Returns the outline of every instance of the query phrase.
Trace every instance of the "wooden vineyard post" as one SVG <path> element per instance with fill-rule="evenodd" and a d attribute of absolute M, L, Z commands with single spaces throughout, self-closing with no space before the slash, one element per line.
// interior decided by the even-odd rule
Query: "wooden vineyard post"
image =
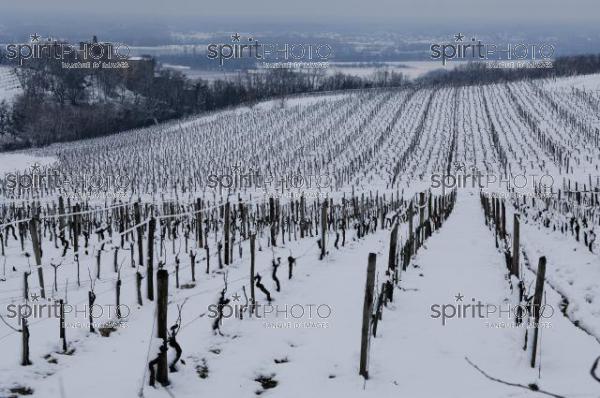
<path fill-rule="evenodd" d="M 22 340 L 22 345 L 21 366 L 28 366 L 32 364 L 30 360 L 29 349 L 29 340 L 30 334 L 28 326 L 28 322 L 26 317 L 22 317 L 21 320 L 22 330 L 21 328 Z"/>
<path fill-rule="evenodd" d="M 393 270 L 395 269 L 395 260 L 397 248 L 397 246 L 398 224 L 396 223 L 393 228 L 391 233 L 390 242 L 390 248 L 388 262 L 388 269 Z"/>
<path fill-rule="evenodd" d="M 506 212 L 505 203 L 503 199 L 501 202 L 501 234 L 502 240 L 506 242 Z"/>
<path fill-rule="evenodd" d="M 63 352 L 66 353 L 67 351 L 67 344 L 66 340 L 65 323 L 64 302 L 61 298 L 59 301 L 60 315 L 60 336 L 59 336 L 62 340 L 62 344 Z"/>
<path fill-rule="evenodd" d="M 496 231 L 496 235 L 499 235 L 500 227 L 500 202 L 498 198 L 494 198 L 494 220 Z"/>
<path fill-rule="evenodd" d="M 537 349 L 537 345 L 539 329 L 539 325 L 540 311 L 542 299 L 544 285 L 546 262 L 545 256 L 541 256 L 539 260 L 537 272 L 536 284 L 535 289 L 533 305 L 533 314 L 534 330 L 532 346 L 531 367 L 535 368 Z"/>
<path fill-rule="evenodd" d="M 277 230 L 276 225 L 276 221 L 275 223 L 276 218 L 275 201 L 273 197 L 269 197 L 269 212 L 270 234 L 270 243 L 272 247 L 278 246 L 277 245 L 276 240 Z"/>
<path fill-rule="evenodd" d="M 254 313 L 255 303 L 255 289 L 254 285 L 255 265 L 255 240 L 256 236 L 253 232 L 250 235 L 250 257 L 251 261 L 250 268 L 250 293 L 251 297 L 250 302 L 250 314 Z"/>
<path fill-rule="evenodd" d="M 37 267 L 38 279 L 41 291 L 41 297 L 46 298 L 45 292 L 43 271 L 41 263 L 41 259 L 42 255 L 41 250 L 41 246 L 39 241 L 39 237 L 37 229 L 37 219 L 33 218 L 29 220 L 29 228 L 33 247 L 34 255 Z"/>
<path fill-rule="evenodd" d="M 324 200 L 322 205 L 321 216 L 321 260 L 325 257 L 326 253 L 326 244 L 327 222 L 327 212 L 328 204 L 327 200 Z"/>
<path fill-rule="evenodd" d="M 489 220 L 489 215 L 488 202 L 486 196 L 482 193 L 480 193 L 481 197 L 482 204 L 484 211 L 484 217 L 485 225 L 488 226 Z"/>
<path fill-rule="evenodd" d="M 122 281 L 120 277 L 120 272 L 118 273 L 116 284 L 116 315 L 119 320 L 121 318 L 120 305 L 120 295 L 122 283 Z"/>
<path fill-rule="evenodd" d="M 100 249 L 97 250 L 96 259 L 97 278 L 98 279 L 100 279 L 101 275 L 101 258 L 102 250 Z"/>
<path fill-rule="evenodd" d="M 300 198 L 300 236 L 302 240 L 304 237 L 305 217 L 305 201 L 304 196 L 303 194 Z"/>
<path fill-rule="evenodd" d="M 118 246 L 115 246 L 114 250 L 113 263 L 113 268 L 115 273 L 119 272 L 118 271 Z"/>
<path fill-rule="evenodd" d="M 147 248 L 148 252 L 147 277 L 147 296 L 148 300 L 152 301 L 154 300 L 153 267 L 153 247 L 154 235 L 156 224 L 156 220 L 154 217 L 149 220 L 148 231 L 148 246 Z M 141 236 L 137 237 L 139 238 L 141 243 Z"/>
<path fill-rule="evenodd" d="M 202 221 L 201 200 L 200 198 L 197 198 L 196 203 L 196 234 L 197 244 L 199 248 L 203 248 L 203 236 Z"/>
<path fill-rule="evenodd" d="M 64 213 L 65 213 L 64 200 L 62 196 L 59 196 L 58 200 L 59 226 L 60 234 L 63 235 L 64 233 L 65 224 Z"/>
<path fill-rule="evenodd" d="M 346 235 L 346 226 L 348 223 L 348 219 L 347 221 L 348 215 L 346 210 L 346 206 L 347 202 L 344 198 L 342 202 L 343 203 L 342 218 L 341 229 L 342 227 L 342 247 L 346 246 L 345 245 Z"/>
<path fill-rule="evenodd" d="M 396 257 L 397 247 L 398 224 L 396 223 L 393 228 L 391 233 L 390 242 L 390 246 L 388 262 L 388 269 L 390 274 L 390 278 L 397 280 L 397 269 L 395 261 Z M 391 292 L 390 294 L 390 302 L 392 299 Z M 390 291 L 393 292 L 393 290 Z"/>
<path fill-rule="evenodd" d="M 224 215 L 224 251 L 225 249 L 224 257 L 224 261 L 225 265 L 230 265 L 230 203 L 229 201 L 225 204 Z"/>
<path fill-rule="evenodd" d="M 138 248 L 138 264 L 143 265 L 143 232 L 141 224 L 141 217 L 139 205 L 139 202 L 134 202 L 134 219 L 137 226 L 137 232 L 138 238 L 137 242 Z"/>
<path fill-rule="evenodd" d="M 286 222 L 283 220 L 285 220 L 285 216 L 282 214 L 280 214 L 280 221 L 282 240 L 282 245 L 285 245 L 285 226 Z M 288 217 L 288 231 L 289 229 L 289 215 Z M 279 207 L 278 208 L 281 212 L 281 208 Z"/>
<path fill-rule="evenodd" d="M 79 249 L 79 245 L 78 240 L 80 230 L 79 229 L 79 225 L 78 220 L 80 208 L 78 204 L 72 207 L 73 214 L 71 223 L 72 229 L 71 227 L 73 242 L 73 249 L 75 253 L 78 253 Z"/>
<path fill-rule="evenodd" d="M 168 288 L 168 271 L 164 269 L 159 269 L 157 272 L 157 335 L 158 338 L 167 338 L 167 310 Z"/>
<path fill-rule="evenodd" d="M 385 229 L 385 219 L 387 211 L 387 206 L 385 203 L 385 194 L 384 194 L 380 201 L 379 203 L 378 201 L 378 211 L 380 215 L 381 221 L 381 230 Z"/>
<path fill-rule="evenodd" d="M 413 252 L 413 236 L 414 238 L 413 231 L 413 201 L 411 200 L 409 204 L 408 211 L 409 237 L 408 236 L 409 244 L 409 256 L 412 256 Z"/>
<path fill-rule="evenodd" d="M 359 374 L 368 380 L 368 356 L 369 346 L 370 326 L 372 315 L 374 280 L 375 282 L 376 258 L 376 253 L 370 253 L 368 259 L 367 276 L 365 290 L 361 336 L 361 349 Z"/>
<path fill-rule="evenodd" d="M 192 281 L 195 282 L 195 266 L 196 262 L 195 259 L 196 255 L 190 250 L 190 259 L 191 271 Z M 176 275 L 177 277 L 177 281 L 176 285 L 178 289 L 179 287 L 179 279 L 178 274 L 179 266 L 177 262 L 177 271 Z"/>
<path fill-rule="evenodd" d="M 432 220 L 432 212 L 433 208 L 432 203 L 432 199 L 433 199 L 430 191 L 429 190 L 428 201 L 428 205 L 427 210 L 428 208 L 427 214 L 427 218 L 428 220 Z M 426 238 L 429 238 L 431 234 L 432 230 L 432 227 L 431 227 L 426 230 L 427 235 Z"/>
<path fill-rule="evenodd" d="M 518 215 L 514 213 L 513 222 L 513 242 L 512 255 L 511 274 L 517 277 L 519 276 L 519 269 L 520 241 L 519 243 L 520 237 L 520 224 Z"/>
<path fill-rule="evenodd" d="M 496 243 L 496 247 L 499 247 L 499 240 L 502 239 L 501 232 L 501 227 L 500 222 L 501 224 L 500 209 L 500 200 L 497 198 L 494 199 L 495 207 L 495 212 L 494 217 L 495 229 Z"/>
<path fill-rule="evenodd" d="M 30 272 L 24 272 L 23 275 L 23 281 L 24 283 L 23 288 L 23 292 L 24 300 L 29 300 L 29 291 L 28 278 L 30 274 Z"/>
<path fill-rule="evenodd" d="M 245 211 L 245 207 L 239 194 L 238 195 L 238 209 L 240 216 L 240 233 L 242 238 L 246 240 L 246 232 Z"/>
<path fill-rule="evenodd" d="M 169 384 L 168 377 L 168 365 L 166 351 L 163 347 L 165 347 L 168 336 L 167 331 L 167 319 L 168 297 L 168 271 L 164 269 L 159 269 L 157 273 L 157 337 L 163 340 L 163 346 L 159 355 L 156 380 L 164 386 Z"/>
<path fill-rule="evenodd" d="M 93 308 L 96 297 L 96 296 L 94 292 L 94 286 L 93 282 L 90 281 L 91 287 L 90 285 L 90 289 L 88 292 L 89 323 L 89 327 L 90 333 L 95 333 L 94 325 Z"/>
<path fill-rule="evenodd" d="M 424 218 L 425 204 L 425 193 L 420 191 L 419 196 L 419 236 L 418 241 L 419 239 L 418 247 L 419 247 L 423 244 L 424 238 L 424 233 L 425 231 L 424 226 L 425 216 Z"/>
<path fill-rule="evenodd" d="M 143 279 L 142 275 L 138 270 L 136 273 L 136 283 L 137 297 L 138 305 L 142 306 L 143 305 L 141 287 L 142 283 L 142 279 Z"/>
<path fill-rule="evenodd" d="M 210 250 L 208 244 L 208 243 L 205 244 L 206 256 L 206 274 L 209 274 L 210 270 Z"/>

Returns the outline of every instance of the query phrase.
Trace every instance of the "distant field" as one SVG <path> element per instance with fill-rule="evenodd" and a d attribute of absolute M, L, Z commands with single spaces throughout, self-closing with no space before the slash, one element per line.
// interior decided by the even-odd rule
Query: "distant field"
<path fill-rule="evenodd" d="M 374 64 L 369 62 L 331 62 L 328 67 L 323 69 L 327 75 L 333 75 L 338 73 L 365 78 L 372 77 L 377 71 L 385 71 L 405 74 L 407 78 L 414 79 L 420 77 L 429 72 L 436 70 L 447 70 L 452 69 L 459 65 L 464 64 L 464 62 L 453 62 L 443 66 L 440 62 L 424 61 L 407 61 L 405 62 L 387 62 Z M 219 80 L 226 80 L 235 78 L 239 75 L 240 71 L 224 70 L 206 70 L 193 68 L 188 66 L 171 64 L 162 64 L 166 68 L 182 72 L 188 77 L 192 79 L 202 79 L 210 81 Z"/>

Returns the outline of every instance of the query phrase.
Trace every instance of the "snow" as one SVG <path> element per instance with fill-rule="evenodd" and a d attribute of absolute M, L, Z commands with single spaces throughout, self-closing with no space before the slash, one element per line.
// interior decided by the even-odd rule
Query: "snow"
<path fill-rule="evenodd" d="M 534 259 L 542 255 L 547 256 L 548 264 L 546 272 L 548 280 L 555 288 L 559 292 L 569 300 L 568 315 L 585 329 L 590 331 L 595 336 L 600 336 L 600 312 L 597 307 L 596 300 L 600 299 L 600 271 L 597 253 L 591 253 L 583 246 L 572 238 L 561 234 L 553 233 L 536 225 L 521 223 L 523 242 L 529 250 L 530 257 Z M 537 262 L 533 261 L 532 267 L 537 270 Z"/>
<path fill-rule="evenodd" d="M 579 76 L 563 78 L 552 81 L 547 84 L 547 87 L 553 90 L 560 91 L 570 91 L 574 87 L 578 89 L 597 92 L 600 91 L 600 74 L 590 74 L 588 75 L 579 75 Z"/>
<path fill-rule="evenodd" d="M 452 397 L 534 397 L 538 394 L 498 384 L 483 377 L 466 361 L 465 357 L 490 374 L 501 379 L 526 385 L 536 382 L 541 388 L 563 395 L 593 396 L 598 390 L 597 384 L 588 376 L 589 368 L 596 357 L 597 341 L 575 327 L 557 311 L 549 320 L 551 327 L 543 328 L 542 377 L 538 377 L 538 370 L 529 368 L 530 351 L 523 351 L 525 327 L 499 328 L 491 326 L 502 322 L 509 323 L 513 320 L 493 315 L 489 320 L 469 317 L 448 319 L 443 326 L 441 319 L 431 319 L 433 304 L 459 305 L 455 295 L 464 294 L 464 304 L 472 304 L 472 299 L 497 306 L 506 310 L 511 294 L 507 280 L 503 255 L 495 249 L 493 234 L 486 230 L 477 191 L 460 191 L 457 207 L 444 226 L 426 244 L 426 248 L 403 275 L 400 285 L 405 291 L 395 292 L 395 301 L 391 311 L 384 311 L 380 338 L 375 339 L 372 353 L 373 381 L 367 382 L 367 389 L 373 396 Z M 548 301 L 557 309 L 561 298 L 549 288 Z M 569 376 L 564 375 L 569 368 Z"/>
<path fill-rule="evenodd" d="M 401 73 L 410 79 L 415 79 L 433 71 L 442 70 L 450 70 L 460 65 L 463 65 L 467 62 L 459 61 L 454 61 L 445 65 L 435 61 L 404 61 L 400 62 L 385 62 L 379 63 L 375 66 L 367 62 L 362 63 L 350 62 L 330 62 L 326 72 L 329 74 L 334 74 L 340 72 L 349 75 L 361 77 L 372 77 L 376 72 L 383 71 Z"/>
<path fill-rule="evenodd" d="M 555 208 L 516 207 L 507 199 L 507 230 L 512 232 L 512 216 L 517 211 L 521 215 L 522 275 L 530 294 L 535 283 L 538 257 L 547 256 L 544 302 L 555 309 L 541 333 L 536 369 L 530 367 L 531 328 L 524 351 L 526 327 L 512 327 L 512 317 L 436 319 L 432 306 L 453 305 L 481 302 L 499 307 L 516 303 L 502 250 L 496 247 L 494 234 L 485 226 L 478 188 L 460 186 L 455 211 L 415 255 L 394 290 L 394 300 L 386 306 L 369 354 L 369 378 L 366 382 L 358 373 L 366 267 L 369 253 L 377 253 L 377 287 L 386 279 L 390 234 L 388 227 L 358 240 L 355 229 L 349 225 L 345 247 L 333 248 L 334 231 L 328 232 L 328 256 L 319 261 L 316 236 L 269 247 L 267 233 L 258 235 L 256 265 L 277 306 L 325 305 L 332 310 L 330 316 L 294 319 L 271 313 L 266 318 L 224 319 L 220 335 L 213 332 L 209 307 L 217 302 L 226 272 L 228 300 L 249 292 L 249 242 L 241 242 L 242 256 L 235 246 L 233 263 L 220 270 L 216 264 L 216 243 L 223 235 L 210 232 L 211 270 L 205 274 L 205 252 L 190 238 L 190 249 L 198 251 L 195 286 L 177 289 L 174 285 L 174 254 L 169 241 L 163 259 L 170 274 L 168 325 L 176 322 L 178 305 L 182 305 L 182 327 L 177 337 L 185 360 L 170 377 L 169 389 L 148 387 L 147 361 L 156 355 L 158 343 L 154 330 L 155 304 L 144 298 L 143 307 L 136 304 L 135 273 L 127 246 L 117 251 L 117 261 L 121 266 L 121 302 L 131 307 L 125 324 L 106 338 L 89 332 L 84 326 L 66 329 L 72 355 L 61 354 L 57 318 L 31 319 L 31 367 L 18 366 L 22 336 L 6 327 L 0 328 L 0 396 L 8 395 L 8 388 L 27 385 L 40 397 L 75 397 L 136 396 L 143 386 L 144 397 L 250 396 L 283 397 L 326 396 L 339 397 L 540 397 L 540 393 L 491 381 L 466 360 L 493 377 L 526 386 L 533 384 L 544 390 L 567 397 L 598 397 L 599 385 L 589 375 L 600 344 L 600 313 L 596 307 L 600 291 L 597 243 L 592 253 L 572 236 L 542 226 L 536 215 L 541 210 L 556 224 L 566 218 Z M 432 187 L 430 176 L 450 168 L 452 173 L 469 172 L 470 168 L 503 179 L 486 187 L 490 193 L 534 196 L 534 187 L 514 188 L 501 173 L 503 160 L 511 174 L 552 175 L 556 191 L 566 181 L 597 186 L 598 149 L 581 130 L 599 125 L 595 99 L 569 89 L 555 90 L 554 82 L 523 82 L 472 87 L 385 91 L 367 91 L 291 97 L 126 132 L 107 137 L 0 155 L 1 172 L 25 169 L 36 163 L 82 172 L 133 168 L 142 185 L 154 176 L 172 173 L 182 180 L 210 171 L 207 159 L 218 159 L 224 167 L 237 160 L 251 165 L 257 154 L 269 153 L 268 161 L 277 174 L 300 169 L 342 177 L 334 185 L 317 191 L 336 201 L 356 195 L 400 195 L 405 199 Z M 89 247 L 79 255 L 81 287 L 77 282 L 77 266 L 70 252 L 64 259 L 51 242 L 43 238 L 43 260 L 48 294 L 56 299 L 66 297 L 69 305 L 88 303 L 89 275 L 95 274 L 98 239 L 92 232 Z M 31 241 L 22 250 L 18 240 L 9 237 L 0 286 L 1 316 L 9 316 L 8 304 L 22 304 L 23 272 L 30 270 Z M 96 283 L 97 305 L 114 305 L 117 274 L 113 268 L 114 245 L 107 243 L 101 259 L 101 277 Z M 201 194 L 217 202 L 228 194 L 202 188 L 192 192 L 174 192 L 179 203 Z M 180 284 L 191 284 L 190 259 L 181 249 Z M 146 203 L 174 193 L 162 187 L 152 192 L 136 192 Z M 274 257 L 283 259 L 278 274 L 282 287 L 278 293 L 270 276 Z M 556 85 L 570 87 L 599 78 L 595 76 L 558 80 Z M 286 259 L 290 254 L 297 259 L 293 278 L 288 280 Z M 52 265 L 60 261 L 57 291 L 52 291 Z M 256 200 L 257 191 L 232 190 L 231 194 Z M 407 240 L 408 224 L 399 223 L 399 245 Z M 264 390 L 256 378 L 272 378 L 278 385 Z M 598 228 L 597 206 L 592 206 L 589 229 Z M 68 313 L 66 322 L 83 322 L 81 314 Z M 550 150 L 549 143 L 568 154 L 568 161 Z M 30 289 L 39 291 L 34 272 L 29 279 Z M 265 304 L 265 296 L 257 289 L 258 303 Z M 105 313 L 100 323 L 115 318 Z M 582 122 L 579 131 L 570 120 Z M 527 123 L 535 123 L 537 135 Z"/>
<path fill-rule="evenodd" d="M 54 157 L 50 156 L 36 156 L 21 152 L 7 152 L 3 153 L 0 153 L 0 176 L 10 172 L 20 171 L 24 171 L 37 164 L 41 166 L 50 166 L 58 160 Z"/>
<path fill-rule="evenodd" d="M 182 309 L 183 326 L 178 339 L 184 351 L 185 365 L 178 365 L 179 372 L 170 374 L 171 392 L 176 397 L 204 396 L 219 392 L 220 396 L 250 396 L 261 389 L 255 378 L 271 375 L 279 384 L 262 394 L 274 397 L 328 396 L 369 397 L 392 396 L 430 397 L 435 396 L 458 397 L 536 397 L 536 393 L 498 384 L 487 379 L 466 362 L 465 357 L 493 376 L 520 384 L 536 383 L 542 388 L 562 395 L 593 396 L 598 388 L 587 373 L 597 350 L 597 341 L 576 327 L 558 311 L 548 320 L 552 326 L 542 329 L 541 375 L 529 366 L 530 352 L 522 350 L 525 328 L 494 328 L 487 323 L 500 320 L 470 318 L 434 319 L 431 306 L 435 304 L 458 304 L 455 295 L 462 294 L 467 304 L 474 300 L 499 305 L 506 304 L 511 296 L 502 255 L 494 246 L 493 234 L 485 228 L 478 192 L 460 190 L 457 207 L 442 228 L 432 236 L 403 273 L 392 302 L 384 310 L 377 336 L 371 340 L 370 378 L 365 384 L 357 373 L 366 262 L 369 251 L 378 254 L 378 281 L 382 280 L 387 263 L 389 231 L 381 231 L 360 241 L 350 240 L 343 251 L 332 249 L 325 261 L 318 261 L 315 242 L 294 242 L 276 250 L 273 255 L 284 257 L 291 251 L 300 254 L 292 281 L 283 277 L 285 266 L 280 270 L 282 293 L 275 293 L 274 305 L 327 305 L 331 310 L 330 316 L 311 320 L 321 326 L 297 327 L 308 318 L 226 319 L 222 327 L 225 336 L 213 335 L 206 307 L 216 301 L 217 292 L 222 285 L 222 272 L 217 270 L 201 277 L 196 288 L 170 292 L 170 324 L 176 318 L 176 305 L 188 300 Z M 58 320 L 46 319 L 31 322 L 34 364 L 27 383 L 41 396 L 69 396 L 102 397 L 107 395 L 136 396 L 142 383 L 149 344 L 154 347 L 157 340 L 150 338 L 153 327 L 154 305 L 145 301 L 144 307 L 132 306 L 127 325 L 106 338 L 90 334 L 84 329 L 66 329 L 70 343 L 76 351 L 72 356 L 58 354 Z M 0 336 L 7 351 L 1 366 L 3 385 L 9 385 L 21 378 L 22 368 L 13 365 L 20 352 L 19 335 L 13 333 Z M 228 269 L 228 296 L 242 295 L 247 276 L 247 261 L 236 257 L 236 261 Z M 115 275 L 108 268 L 96 289 L 99 304 L 112 303 Z M 133 304 L 135 291 L 131 271 L 124 270 L 122 301 Z M 70 281 L 69 304 L 85 303 L 88 281 L 79 290 Z M 272 254 L 269 249 L 258 253 L 259 273 L 267 275 Z M 558 308 L 560 296 L 547 285 L 547 302 Z M 145 397 L 164 397 L 164 392 L 145 387 Z M 198 365 L 208 366 L 208 378 L 197 377 Z M 55 366 L 41 358 L 46 352 L 59 361 Z M 183 283 L 189 282 L 189 269 L 180 269 Z M 270 279 L 266 288 L 275 292 Z M 257 298 L 264 303 L 262 293 L 257 291 Z M 52 337 L 43 341 L 38 336 Z"/>

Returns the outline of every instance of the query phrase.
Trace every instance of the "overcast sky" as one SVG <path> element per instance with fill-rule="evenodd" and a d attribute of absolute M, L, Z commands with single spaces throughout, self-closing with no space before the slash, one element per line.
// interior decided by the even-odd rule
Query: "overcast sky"
<path fill-rule="evenodd" d="M 94 0 L 0 0 L 0 24 L 10 14 L 19 14 L 39 19 L 54 18 L 57 14 L 67 18 L 78 18 L 94 15 L 130 17 L 134 16 L 173 20 L 179 17 L 200 17 L 204 18 L 267 21 L 288 21 L 305 22 L 312 21 L 337 23 L 368 22 L 410 22 L 424 24 L 462 22 L 485 23 L 489 22 L 550 23 L 574 24 L 582 22 L 600 23 L 600 0 L 594 0 Z"/>

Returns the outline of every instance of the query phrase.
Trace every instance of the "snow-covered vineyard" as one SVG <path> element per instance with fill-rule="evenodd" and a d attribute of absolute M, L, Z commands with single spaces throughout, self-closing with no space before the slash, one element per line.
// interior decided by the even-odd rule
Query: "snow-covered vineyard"
<path fill-rule="evenodd" d="M 600 397 L 600 239 L 600 75 L 440 89 L 370 90 L 273 101 L 95 139 L 4 155 L 0 211 L 0 316 L 0 396 L 79 397 L 134 396 L 157 397 L 311 396 L 356 397 Z"/>
<path fill-rule="evenodd" d="M 15 95 L 21 91 L 20 83 L 14 69 L 4 66 L 0 66 L 0 101 L 10 101 Z"/>

